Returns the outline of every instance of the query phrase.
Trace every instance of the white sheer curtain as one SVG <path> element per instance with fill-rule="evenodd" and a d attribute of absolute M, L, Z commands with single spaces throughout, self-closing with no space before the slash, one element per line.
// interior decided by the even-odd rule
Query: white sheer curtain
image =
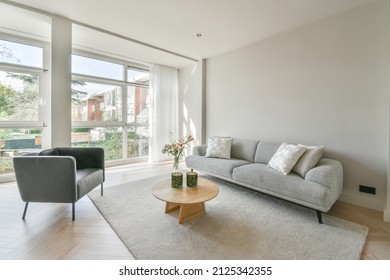
<path fill-rule="evenodd" d="M 150 125 L 149 130 L 150 134 L 149 161 L 154 162 L 172 158 L 160 152 L 166 143 L 167 144 L 179 137 L 178 91 L 178 70 L 176 69 L 159 65 L 154 65 L 151 67 L 150 86 Z"/>

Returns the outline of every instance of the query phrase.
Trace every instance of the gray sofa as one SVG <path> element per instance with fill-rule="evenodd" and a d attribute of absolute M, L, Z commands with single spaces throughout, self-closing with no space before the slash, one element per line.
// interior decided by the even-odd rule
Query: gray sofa
<path fill-rule="evenodd" d="M 205 157 L 207 145 L 195 146 L 193 149 L 193 154 L 186 157 L 185 160 L 187 167 L 240 185 L 246 187 L 316 210 L 319 223 L 322 223 L 322 213 L 328 211 L 339 197 L 342 191 L 343 183 L 343 169 L 342 164 L 338 161 L 333 159 L 321 158 L 316 166 L 306 173 L 304 178 L 297 174 L 291 172 L 287 176 L 267 166 L 268 163 L 281 144 L 280 142 L 257 141 L 238 139 L 233 138 L 231 149 L 231 159 L 226 159 Z"/>

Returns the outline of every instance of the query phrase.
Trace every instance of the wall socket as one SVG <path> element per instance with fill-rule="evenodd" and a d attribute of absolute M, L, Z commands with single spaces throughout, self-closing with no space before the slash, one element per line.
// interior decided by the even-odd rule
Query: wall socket
<path fill-rule="evenodd" d="M 368 186 L 363 185 L 359 185 L 359 191 L 361 192 L 375 195 L 376 193 L 376 188 Z"/>

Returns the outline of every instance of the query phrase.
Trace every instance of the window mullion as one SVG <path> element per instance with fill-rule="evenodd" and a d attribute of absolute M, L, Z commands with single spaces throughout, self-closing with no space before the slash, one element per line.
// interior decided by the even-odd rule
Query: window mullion
<path fill-rule="evenodd" d="M 127 159 L 126 158 L 128 157 L 127 152 L 128 151 L 127 146 L 127 133 L 128 135 L 126 123 L 127 121 L 127 99 L 128 93 L 127 86 L 123 86 L 122 89 L 122 119 L 124 123 L 123 130 L 123 143 L 122 147 L 123 151 L 123 158 Z M 127 74 L 126 68 L 125 66 L 124 69 L 124 77 L 126 77 L 126 72 Z"/>

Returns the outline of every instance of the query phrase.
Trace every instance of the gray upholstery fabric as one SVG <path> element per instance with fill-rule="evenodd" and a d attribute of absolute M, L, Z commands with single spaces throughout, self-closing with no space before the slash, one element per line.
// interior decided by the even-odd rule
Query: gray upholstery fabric
<path fill-rule="evenodd" d="M 28 202 L 58 202 L 69 203 L 77 201 L 76 184 L 76 163 L 74 158 L 70 157 L 48 156 L 18 156 L 13 158 L 16 179 L 20 194 L 23 201 Z"/>
<path fill-rule="evenodd" d="M 54 149 L 49 149 L 41 151 L 39 154 L 40 155 L 55 156 L 56 156 L 60 155 L 59 150 L 58 148 L 52 148 Z"/>
<path fill-rule="evenodd" d="M 319 161 L 316 167 L 312 169 L 306 174 L 305 179 L 306 181 L 318 183 L 324 185 L 328 187 L 328 199 L 334 203 L 339 197 L 342 193 L 343 179 L 343 166 L 339 161 L 331 159 L 323 158 L 319 160 Z"/>
<path fill-rule="evenodd" d="M 104 180 L 104 174 L 103 169 L 93 168 L 89 168 L 85 169 L 81 169 L 77 171 L 77 194 L 79 199 L 91 191 L 91 187 L 95 186 L 95 187 L 102 183 Z"/>
<path fill-rule="evenodd" d="M 57 148 L 59 152 L 59 155 L 64 156 L 71 156 L 75 158 L 76 160 L 77 165 L 77 169 L 96 168 L 100 169 L 104 169 L 104 150 L 101 148 L 93 147 L 89 147 L 91 148 Z"/>
<path fill-rule="evenodd" d="M 264 164 L 253 164 L 242 166 L 234 169 L 233 174 L 233 180 L 247 184 L 260 191 L 285 199 L 316 209 L 323 211 L 328 211 L 333 202 L 327 193 L 329 188 L 327 186 L 314 182 L 308 181 L 296 174 L 292 173 L 285 175 L 278 172 L 273 169 L 268 167 Z"/>
<path fill-rule="evenodd" d="M 193 155 L 205 156 L 206 154 L 207 149 L 207 145 L 201 145 L 193 147 Z"/>
<path fill-rule="evenodd" d="M 252 162 L 254 161 L 254 155 L 258 145 L 259 141 L 248 140 L 238 139 L 233 138 L 231 150 L 231 157 L 236 159 L 240 159 Z"/>
<path fill-rule="evenodd" d="M 31 154 L 19 156 L 13 158 L 15 174 L 18 187 L 22 200 L 26 202 L 51 202 L 74 203 L 100 184 L 103 188 L 103 184 L 105 177 L 104 152 L 103 148 L 56 148 L 45 150 L 37 154 Z"/>
<path fill-rule="evenodd" d="M 269 162 L 280 146 L 282 142 L 280 142 L 260 141 L 257 148 L 255 156 L 254 162 L 259 163 L 268 164 Z"/>
<path fill-rule="evenodd" d="M 212 158 L 208 158 L 201 156 L 194 155 L 192 156 L 186 157 L 185 161 L 188 168 L 206 171 L 211 169 L 214 174 L 225 177 L 232 178 L 233 169 L 239 166 L 251 163 L 248 161 L 236 159 L 228 159 Z"/>

